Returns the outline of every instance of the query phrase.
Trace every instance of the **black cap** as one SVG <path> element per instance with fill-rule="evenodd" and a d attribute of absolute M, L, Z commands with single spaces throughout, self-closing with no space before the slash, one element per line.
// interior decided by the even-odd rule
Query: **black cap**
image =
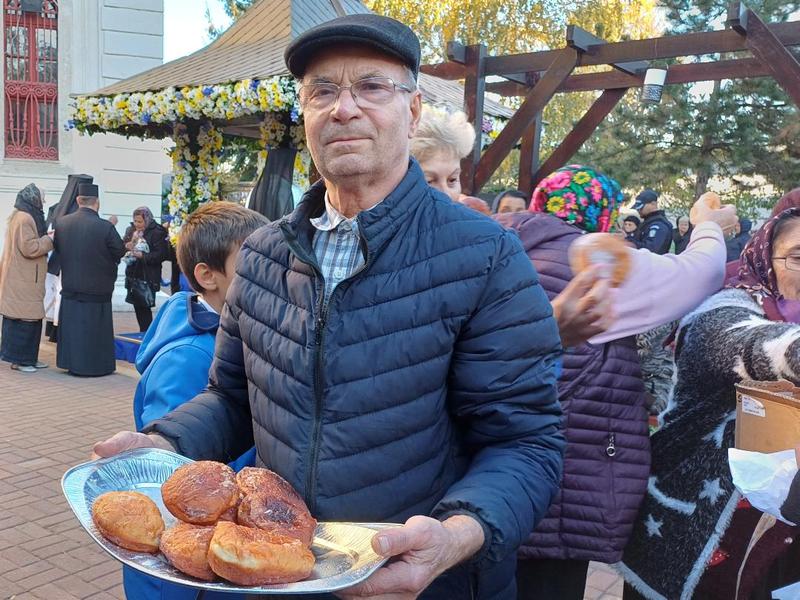
<path fill-rule="evenodd" d="M 78 196 L 87 197 L 99 197 L 99 189 L 97 185 L 93 184 L 87 184 L 83 183 L 78 185 Z"/>
<path fill-rule="evenodd" d="M 658 193 L 651 189 L 646 189 L 639 194 L 638 194 L 632 207 L 635 210 L 640 210 L 644 205 L 658 201 Z"/>
<path fill-rule="evenodd" d="M 306 31 L 290 43 L 285 49 L 284 56 L 288 69 L 295 77 L 300 78 L 304 75 L 308 63 L 317 52 L 328 49 L 337 44 L 361 44 L 369 46 L 398 59 L 412 70 L 416 77 L 419 72 L 421 50 L 419 39 L 410 28 L 398 21 L 391 18 L 374 14 L 356 14 L 333 19 Z"/>

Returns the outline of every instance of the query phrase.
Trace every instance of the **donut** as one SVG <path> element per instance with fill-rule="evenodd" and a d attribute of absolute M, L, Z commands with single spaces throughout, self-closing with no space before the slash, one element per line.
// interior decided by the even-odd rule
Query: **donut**
<path fill-rule="evenodd" d="M 237 484 L 243 496 L 255 493 L 262 493 L 269 494 L 276 497 L 283 497 L 287 501 L 306 509 L 305 502 L 296 490 L 284 479 L 276 473 L 268 469 L 252 467 L 246 467 L 237 473 L 236 478 Z"/>
<path fill-rule="evenodd" d="M 162 485 L 161 490 L 164 503 L 167 509 L 180 520 L 197 525 L 214 525 L 224 513 L 236 505 L 239 498 L 239 492 L 234 471 L 225 464 L 212 461 L 197 461 L 179 467 Z"/>
<path fill-rule="evenodd" d="M 250 586 L 295 582 L 307 578 L 313 570 L 315 559 L 311 551 L 299 540 L 275 532 L 241 526 L 227 521 L 220 521 L 216 526 L 208 549 L 208 561 L 213 572 L 227 580 L 239 585 Z"/>
<path fill-rule="evenodd" d="M 214 531 L 214 527 L 193 525 L 188 523 L 180 523 L 165 531 L 161 537 L 160 550 L 174 567 L 180 571 L 198 579 L 206 581 L 212 581 L 216 580 L 216 575 L 211 569 L 208 562 L 208 550 Z"/>
<path fill-rule="evenodd" d="M 605 233 L 589 233 L 579 237 L 570 246 L 568 253 L 570 267 L 575 275 L 588 268 L 604 264 L 612 267 L 611 278 L 611 287 L 618 287 L 623 283 L 630 269 L 631 261 L 628 248 L 623 241 L 613 235 Z"/>
<path fill-rule="evenodd" d="M 102 535 L 111 542 L 123 548 L 138 552 L 157 553 L 159 549 L 159 541 L 165 526 L 159 509 L 152 499 L 141 493 L 129 491 L 115 491 L 102 494 L 92 504 L 92 520 Z"/>
<path fill-rule="evenodd" d="M 245 495 L 239 506 L 237 520 L 239 525 L 272 531 L 297 539 L 307 546 L 311 546 L 317 523 L 305 506 L 299 506 L 278 495 L 274 495 L 268 492 L 256 492 Z"/>

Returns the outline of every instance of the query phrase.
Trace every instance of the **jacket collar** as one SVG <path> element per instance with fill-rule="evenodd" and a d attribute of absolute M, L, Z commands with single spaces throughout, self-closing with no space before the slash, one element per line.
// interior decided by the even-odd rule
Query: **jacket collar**
<path fill-rule="evenodd" d="M 99 216 L 98 212 L 93 209 L 86 207 L 79 207 L 77 212 L 94 216 L 98 218 L 99 218 Z"/>
<path fill-rule="evenodd" d="M 412 215 L 421 202 L 426 198 L 430 191 L 421 168 L 415 159 L 410 158 L 408 172 L 393 191 L 374 207 L 357 215 L 359 230 L 367 249 L 368 256 L 380 250 L 393 236 L 403 222 Z M 316 265 L 316 260 L 309 261 L 313 256 L 312 239 L 314 229 L 309 219 L 321 216 L 325 209 L 324 204 L 325 187 L 324 180 L 318 180 L 304 195 L 301 202 L 295 211 L 283 219 L 279 225 L 290 244 L 296 243 L 303 251 L 305 261 Z"/>

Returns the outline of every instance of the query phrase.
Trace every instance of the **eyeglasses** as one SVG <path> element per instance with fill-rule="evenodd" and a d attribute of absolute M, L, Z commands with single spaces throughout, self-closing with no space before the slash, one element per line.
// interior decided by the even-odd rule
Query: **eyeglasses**
<path fill-rule="evenodd" d="M 777 257 L 773 257 L 772 260 L 775 261 L 780 260 L 784 261 L 785 269 L 792 271 L 800 271 L 800 256 L 795 255 L 793 256 Z"/>
<path fill-rule="evenodd" d="M 412 93 L 413 89 L 405 85 L 399 84 L 387 77 L 370 77 L 356 81 L 350 86 L 342 86 L 332 83 L 315 83 L 302 85 L 299 89 L 299 97 L 301 105 L 305 108 L 311 108 L 319 110 L 330 108 L 338 99 L 340 94 L 343 90 L 349 90 L 355 104 L 361 108 L 372 108 L 388 104 L 394 98 L 396 90 Z"/>

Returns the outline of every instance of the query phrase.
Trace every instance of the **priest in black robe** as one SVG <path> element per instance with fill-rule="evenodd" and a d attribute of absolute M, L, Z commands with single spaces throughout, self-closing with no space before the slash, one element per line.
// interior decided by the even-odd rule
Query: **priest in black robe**
<path fill-rule="evenodd" d="M 113 332 L 112 297 L 120 260 L 127 250 L 113 224 L 99 216 L 98 186 L 90 184 L 80 184 L 78 190 L 78 211 L 59 219 L 55 227 L 54 247 L 60 255 L 62 286 L 58 333 L 57 366 L 76 376 L 103 376 L 114 372 L 116 365 Z"/>

